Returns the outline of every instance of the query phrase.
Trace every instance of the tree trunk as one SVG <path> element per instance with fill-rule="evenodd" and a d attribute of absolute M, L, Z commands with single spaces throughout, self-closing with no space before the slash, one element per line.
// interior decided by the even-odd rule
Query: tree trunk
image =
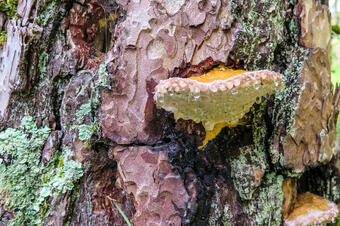
<path fill-rule="evenodd" d="M 133 225 L 281 225 L 292 210 L 295 195 L 310 191 L 336 203 L 340 200 L 340 180 L 339 150 L 334 148 L 337 115 L 339 111 L 339 89 L 333 94 L 330 79 L 330 17 L 327 1 L 309 0 L 216 0 L 212 1 L 158 0 L 123 1 L 89 0 L 70 1 L 62 0 L 19 0 L 17 5 L 9 1 L 0 0 L 0 167 L 0 225 L 14 224 L 73 225 L 126 225 L 121 209 Z M 245 123 L 233 128 L 225 128 L 202 149 L 198 149 L 205 136 L 204 126 L 189 120 L 174 120 L 173 113 L 157 108 L 153 100 L 154 88 L 162 78 L 197 76 L 219 65 L 225 65 L 235 69 L 256 70 L 267 69 L 284 74 L 284 89 L 254 105 L 244 118 Z"/>

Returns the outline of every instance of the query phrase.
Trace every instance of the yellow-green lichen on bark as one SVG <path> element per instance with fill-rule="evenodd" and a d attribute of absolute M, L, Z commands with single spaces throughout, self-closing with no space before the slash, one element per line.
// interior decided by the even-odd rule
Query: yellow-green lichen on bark
<path fill-rule="evenodd" d="M 253 146 L 247 146 L 239 149 L 241 153 L 236 158 L 231 160 L 231 176 L 233 180 L 234 186 L 243 200 L 251 200 L 256 189 L 261 183 L 262 179 L 268 164 L 266 158 L 266 153 L 262 150 L 258 150 Z"/>
<path fill-rule="evenodd" d="M 72 190 L 75 184 L 83 174 L 81 164 L 72 160 L 65 150 L 65 153 L 56 152 L 48 163 L 45 164 L 41 162 L 41 151 L 51 131 L 48 127 L 38 128 L 32 117 L 26 116 L 22 119 L 20 128 L 9 128 L 4 131 L 0 132 L 0 204 L 14 214 L 14 219 L 10 220 L 10 225 L 25 225 L 29 224 L 42 225 L 45 218 L 48 212 L 48 199 L 52 199 L 67 192 Z"/>
<path fill-rule="evenodd" d="M 247 214 L 250 221 L 250 225 L 281 225 L 282 211 L 283 193 L 282 189 L 283 177 L 274 173 L 269 174 L 265 175 L 264 180 L 259 190 L 256 194 L 252 199 L 244 203 L 243 207 L 243 211 Z"/>
<path fill-rule="evenodd" d="M 46 0 L 43 6 L 39 9 L 38 16 L 35 21 L 36 21 L 39 26 L 44 26 L 48 25 L 48 23 L 52 18 L 55 14 L 56 0 Z M 65 10 L 64 10 L 59 11 L 63 14 L 64 12 L 65 14 Z"/>
<path fill-rule="evenodd" d="M 76 128 L 78 131 L 78 136 L 80 140 L 85 142 L 87 146 L 93 134 L 101 135 L 101 129 L 99 125 L 98 107 L 100 106 L 101 102 L 100 97 L 101 99 L 101 91 L 104 89 L 109 87 L 109 83 L 108 76 L 106 69 L 106 65 L 104 64 L 99 65 L 96 75 L 90 71 L 85 70 L 80 72 L 79 75 L 83 74 L 87 74 L 93 77 L 85 85 L 91 87 L 91 94 L 89 99 L 87 103 L 81 105 L 76 112 L 75 116 L 74 125 L 70 127 Z M 64 114 L 67 115 L 67 112 L 64 111 Z M 81 89 L 85 90 L 86 86 Z M 97 114 L 93 115 L 94 111 Z"/>
<path fill-rule="evenodd" d="M 279 44 L 281 44 L 284 40 L 284 27 L 285 17 L 284 2 L 279 0 L 272 1 L 262 0 L 256 0 L 246 1 L 232 1 L 231 5 L 233 14 L 237 19 L 240 24 L 237 36 L 236 43 L 233 48 L 232 53 L 237 62 L 244 64 L 244 67 L 248 70 L 270 69 L 275 59 L 275 52 Z"/>
<path fill-rule="evenodd" d="M 299 44 L 299 31 L 297 18 L 293 13 L 295 4 L 291 1 L 285 6 L 282 1 L 251 0 L 253 1 L 232 1 L 232 9 L 233 15 L 237 17 L 240 28 L 237 35 L 236 43 L 231 53 L 236 62 L 242 65 L 245 69 L 250 70 L 268 69 L 280 72 L 285 75 L 284 82 L 285 85 L 281 91 L 275 93 L 275 99 L 268 104 L 274 105 L 270 113 L 271 123 L 274 127 L 274 134 L 277 134 L 279 129 L 285 131 L 285 127 L 289 132 L 289 128 L 293 123 L 294 119 L 292 115 L 296 106 L 296 97 L 300 91 L 301 85 L 298 81 L 299 74 L 303 66 L 303 63 L 310 51 Z M 260 123 L 255 122 L 254 133 L 254 140 L 258 148 L 267 149 L 269 148 L 271 161 L 275 166 L 279 167 L 283 166 L 283 155 L 277 145 L 278 141 L 273 142 L 274 136 L 271 138 L 267 137 L 267 133 Z M 256 116 L 258 121 L 265 121 L 264 116 Z M 261 13 L 266 11 L 266 14 Z"/>

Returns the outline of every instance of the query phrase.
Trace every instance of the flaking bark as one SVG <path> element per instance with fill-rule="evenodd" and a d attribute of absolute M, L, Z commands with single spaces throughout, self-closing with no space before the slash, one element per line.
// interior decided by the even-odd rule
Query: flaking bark
<path fill-rule="evenodd" d="M 82 164 L 82 179 L 70 178 L 71 184 L 65 191 L 48 196 L 33 215 L 19 215 L 20 210 L 14 208 L 6 190 L 0 187 L 0 225 L 6 225 L 18 218 L 27 224 L 32 219 L 41 221 L 45 225 L 79 224 L 98 225 L 124 225 L 125 221 L 111 200 L 115 201 L 134 225 L 279 225 L 289 213 L 297 193 L 311 192 L 336 202 L 340 200 L 339 185 L 340 167 L 338 163 L 339 151 L 334 147 L 336 118 L 339 112 L 339 90 L 333 95 L 330 80 L 330 18 L 327 1 L 308 0 L 274 1 L 252 0 L 232 1 L 223 0 L 207 1 L 164 0 L 116 1 L 90 0 L 69 1 L 39 0 L 27 1 L 19 0 L 16 8 L 0 0 L 0 32 L 8 37 L 0 46 L 0 136 L 9 128 L 18 129 L 24 116 L 31 115 L 39 127 L 47 127 L 52 130 L 41 149 L 41 164 L 50 169 L 68 172 L 64 162 L 72 160 Z M 261 103 L 256 103 L 243 119 L 245 123 L 234 128 L 224 128 L 219 135 L 198 151 L 206 133 L 202 124 L 180 119 L 176 122 L 172 113 L 157 108 L 153 100 L 154 89 L 160 80 L 172 77 L 186 77 L 200 75 L 219 65 L 225 65 L 235 69 L 252 70 L 268 69 L 283 74 L 285 86 L 282 91 L 268 97 Z M 13 161 L 1 152 L 8 153 L 6 148 L 0 152 L 0 166 L 6 167 Z M 51 179 L 45 179 L 37 189 L 37 194 Z M 0 139 L 0 147 L 6 147 L 4 141 Z"/>

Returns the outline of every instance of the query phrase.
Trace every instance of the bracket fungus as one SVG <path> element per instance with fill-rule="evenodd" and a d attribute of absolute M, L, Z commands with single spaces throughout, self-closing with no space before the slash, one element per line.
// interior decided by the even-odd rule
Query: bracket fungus
<path fill-rule="evenodd" d="M 232 70 L 220 65 L 207 73 L 199 77 L 181 78 L 171 78 L 161 81 L 155 88 L 154 100 L 156 101 L 157 107 L 173 112 L 176 120 L 180 118 L 187 120 L 190 119 L 197 123 L 202 123 L 206 131 L 206 137 L 201 148 L 206 145 L 208 141 L 214 138 L 221 130 L 224 126 L 233 127 L 240 124 L 240 119 L 249 111 L 251 107 L 258 99 L 267 94 L 271 94 L 283 87 L 282 79 L 283 75 L 279 73 L 266 70 L 256 71 Z"/>
<path fill-rule="evenodd" d="M 308 192 L 298 195 L 296 202 L 294 204 L 294 208 L 287 218 L 285 220 L 284 225 L 287 226 L 300 225 L 298 226 L 312 225 L 324 223 L 334 220 L 338 213 L 338 208 L 336 204 L 311 193 Z"/>

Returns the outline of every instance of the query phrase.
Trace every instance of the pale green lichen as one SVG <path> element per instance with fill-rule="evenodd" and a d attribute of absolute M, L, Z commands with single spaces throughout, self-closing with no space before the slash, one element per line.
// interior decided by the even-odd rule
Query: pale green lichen
<path fill-rule="evenodd" d="M 330 181 L 330 190 L 332 195 L 333 196 L 328 198 L 333 201 L 338 201 L 340 198 L 340 193 L 337 181 L 338 181 L 338 177 L 337 176 L 333 176 Z M 334 186 L 331 186 L 332 185 Z"/>
<path fill-rule="evenodd" d="M 222 220 L 223 226 L 233 226 L 234 224 L 232 223 L 233 217 L 230 207 L 227 203 L 224 207 L 223 212 Z"/>
<path fill-rule="evenodd" d="M 294 123 L 294 112 L 297 102 L 297 97 L 301 92 L 301 85 L 298 80 L 305 61 L 308 57 L 310 50 L 299 45 L 299 29 L 293 13 L 291 16 L 286 18 L 285 44 L 280 46 L 281 51 L 276 54 L 276 59 L 280 64 L 283 69 L 285 87 L 280 92 L 276 92 L 274 98 L 274 104 L 272 110 L 272 126 L 274 124 L 273 135 L 269 141 L 269 150 L 271 161 L 275 166 L 276 168 L 281 169 L 284 165 L 284 159 L 282 151 L 278 147 L 274 145 L 274 137 L 282 133 L 287 134 L 293 134 L 292 126 Z M 300 172 L 293 172 L 289 170 L 285 172 L 291 176 L 296 176 L 300 175 Z M 289 1 L 286 6 L 289 10 L 294 8 L 294 1 Z M 283 142 L 283 141 L 281 136 L 277 142 Z"/>
<path fill-rule="evenodd" d="M 89 125 L 83 124 L 78 126 L 79 139 L 82 141 L 86 141 L 90 139 L 93 134 L 96 130 L 96 128 L 94 124 Z"/>
<path fill-rule="evenodd" d="M 81 105 L 79 109 L 76 113 L 76 116 L 78 120 L 83 120 L 83 117 L 91 113 L 91 105 L 92 104 L 89 103 Z"/>
<path fill-rule="evenodd" d="M 40 78 L 41 76 L 42 78 L 45 77 L 47 69 L 47 65 L 46 67 L 48 60 L 48 56 L 47 52 L 44 51 L 40 56 L 39 59 L 38 67 L 41 74 Z"/>
<path fill-rule="evenodd" d="M 44 4 L 39 10 L 38 16 L 35 20 L 38 24 L 44 26 L 48 25 L 48 23 L 52 18 L 52 17 L 56 15 L 54 15 L 56 4 L 57 3 L 56 0 L 46 0 Z"/>
<path fill-rule="evenodd" d="M 42 128 L 37 127 L 32 117 L 27 116 L 22 119 L 21 125 L 18 129 L 9 128 L 4 131 L 0 132 L 0 204 L 10 210 L 14 215 L 14 219 L 10 221 L 10 225 L 42 225 L 45 215 L 48 210 L 47 201 L 51 198 L 64 194 L 68 191 L 72 190 L 74 185 L 83 174 L 81 164 L 72 160 L 64 153 L 56 152 L 47 165 L 41 162 L 41 151 L 50 133 L 50 129 L 46 127 Z"/>
<path fill-rule="evenodd" d="M 97 74 L 97 78 L 96 78 L 92 88 L 94 91 L 93 95 L 92 96 L 92 101 L 91 99 L 94 108 L 98 108 L 100 106 L 101 102 L 100 103 L 101 93 L 102 89 L 109 88 L 110 88 L 109 76 L 106 69 L 106 63 L 105 65 L 104 63 L 100 65 Z"/>
<path fill-rule="evenodd" d="M 297 82 L 299 73 L 302 68 L 303 64 L 303 53 L 298 53 L 297 49 L 304 53 L 303 48 L 300 48 L 296 43 L 295 50 L 291 49 L 287 51 L 284 58 L 288 65 L 284 73 L 285 76 L 284 81 L 285 84 L 291 84 L 289 85 L 285 85 L 283 89 L 279 92 L 275 93 L 274 105 L 273 110 L 273 117 L 272 121 L 275 126 L 274 131 L 278 129 L 283 124 L 284 124 L 288 133 L 292 133 L 291 128 L 294 122 L 293 112 L 296 106 L 296 100 L 295 96 L 300 94 L 301 88 L 301 84 Z M 281 166 L 283 166 L 283 156 L 273 145 L 270 149 L 270 153 L 272 158 L 272 163 L 280 163 Z"/>
<path fill-rule="evenodd" d="M 270 69 L 275 57 L 275 51 L 278 45 L 283 42 L 284 32 L 285 13 L 283 1 L 277 0 L 272 1 L 264 0 L 257 0 L 246 1 L 231 1 L 231 6 L 233 14 L 240 24 L 237 35 L 236 43 L 236 47 L 233 51 L 236 59 L 244 64 L 244 67 L 248 70 Z M 263 52 L 260 50 L 266 50 Z"/>
<path fill-rule="evenodd" d="M 259 171 L 263 173 L 263 175 L 267 167 L 267 162 L 265 152 L 260 150 L 256 150 L 253 146 L 246 146 L 248 147 L 243 147 L 239 149 L 240 153 L 236 158 L 232 159 L 231 164 L 231 177 L 232 177 L 235 189 L 237 190 L 241 198 L 245 200 L 251 200 L 256 189 L 259 184 L 256 184 L 256 176 L 254 172 Z"/>
<path fill-rule="evenodd" d="M 95 83 L 96 87 L 105 87 L 110 88 L 109 83 L 108 74 L 106 70 L 106 66 L 104 63 L 100 65 L 98 71 L 98 78 Z"/>
<path fill-rule="evenodd" d="M 254 144 L 257 150 L 263 152 L 267 151 L 265 146 L 267 142 L 266 135 L 267 137 L 267 126 L 264 118 L 266 109 L 267 101 L 263 96 L 261 101 L 260 99 L 258 103 L 259 104 L 261 105 L 255 107 L 254 105 L 251 110 L 251 111 L 253 115 L 253 121 L 252 119 L 253 125 L 253 138 Z"/>
<path fill-rule="evenodd" d="M 55 196 L 60 194 L 64 194 L 68 191 L 72 191 L 75 185 L 74 182 L 78 180 L 83 174 L 81 163 L 71 160 L 72 159 L 65 154 L 61 155 L 56 154 L 54 158 L 58 157 L 58 164 L 56 168 L 50 173 L 52 173 L 49 177 L 45 177 L 45 180 L 40 189 L 37 201 L 33 207 L 37 210 L 39 210 L 40 206 L 45 202 L 48 197 Z"/>
<path fill-rule="evenodd" d="M 109 83 L 108 74 L 106 70 L 106 65 L 102 63 L 99 67 L 96 75 L 89 71 L 83 71 L 79 73 L 88 73 L 93 76 L 92 80 L 89 84 L 91 87 L 92 93 L 88 103 L 84 104 L 80 106 L 76 113 L 76 123 L 79 124 L 72 127 L 78 129 L 78 136 L 81 141 L 85 141 L 87 145 L 93 134 L 100 134 L 100 128 L 98 118 L 97 116 L 92 117 L 92 112 L 97 112 L 98 108 L 100 105 L 101 92 L 103 88 L 110 88 Z"/>
<path fill-rule="evenodd" d="M 284 125 L 287 134 L 295 132 L 292 130 L 292 126 L 294 123 L 294 116 L 293 114 L 296 107 L 296 100 L 295 96 L 300 94 L 301 90 L 301 85 L 298 80 L 299 73 L 303 66 L 304 61 L 304 57 L 308 54 L 308 50 L 304 50 L 304 49 L 296 45 L 296 50 L 292 50 L 285 52 L 287 53 L 286 60 L 289 61 L 288 66 L 284 72 L 285 77 L 284 81 L 286 85 L 281 91 L 276 93 L 275 96 L 273 111 L 273 126 L 275 124 L 274 133 Z M 279 163 L 282 167 L 284 164 L 284 159 L 282 153 L 278 150 L 272 145 L 270 148 L 270 152 L 273 164 Z"/>
<path fill-rule="evenodd" d="M 253 199 L 248 201 L 244 203 L 243 207 L 243 211 L 247 214 L 250 225 L 281 225 L 282 213 L 283 192 L 282 189 L 283 177 L 274 173 L 271 173 L 266 175 L 264 180 L 259 190 L 253 198 Z"/>
<path fill-rule="evenodd" d="M 216 185 L 216 190 L 215 194 L 212 199 L 211 205 L 210 207 L 213 212 L 212 211 L 211 215 L 208 220 L 210 226 L 211 225 L 217 225 L 218 223 L 219 218 L 221 217 L 223 213 L 219 206 L 220 206 L 221 196 L 218 185 Z"/>
<path fill-rule="evenodd" d="M 225 204 L 223 209 L 222 207 L 221 209 L 221 193 L 223 192 L 223 188 L 220 188 L 217 183 L 215 186 L 215 193 L 213 197 L 212 198 L 210 215 L 211 215 L 208 220 L 210 226 L 211 225 L 218 225 L 222 223 L 223 226 L 230 226 L 234 225 L 232 222 L 233 215 L 232 214 L 229 204 Z"/>
<path fill-rule="evenodd" d="M 295 132 L 290 130 L 294 120 L 293 113 L 296 106 L 296 95 L 299 94 L 301 87 L 298 81 L 298 77 L 309 50 L 299 45 L 299 29 L 296 23 L 294 14 L 287 14 L 285 8 L 293 10 L 294 4 L 291 0 L 285 7 L 284 2 L 277 0 L 273 1 L 261 0 L 256 0 L 246 1 L 231 1 L 231 7 L 233 15 L 240 26 L 235 43 L 235 48 L 232 52 L 235 58 L 246 70 L 268 69 L 276 71 L 281 70 L 285 76 L 284 80 L 285 86 L 281 91 L 275 93 L 274 105 L 272 113 L 272 123 L 274 126 L 274 130 L 272 134 L 277 134 L 279 129 L 286 128 L 286 132 Z M 261 124 L 255 125 L 254 138 L 257 149 L 268 149 L 269 146 L 271 160 L 275 167 L 281 168 L 284 163 L 283 154 L 273 144 L 274 136 L 269 139 L 269 145 L 267 136 L 266 128 L 261 128 Z M 263 117 L 259 116 L 257 120 Z"/>

